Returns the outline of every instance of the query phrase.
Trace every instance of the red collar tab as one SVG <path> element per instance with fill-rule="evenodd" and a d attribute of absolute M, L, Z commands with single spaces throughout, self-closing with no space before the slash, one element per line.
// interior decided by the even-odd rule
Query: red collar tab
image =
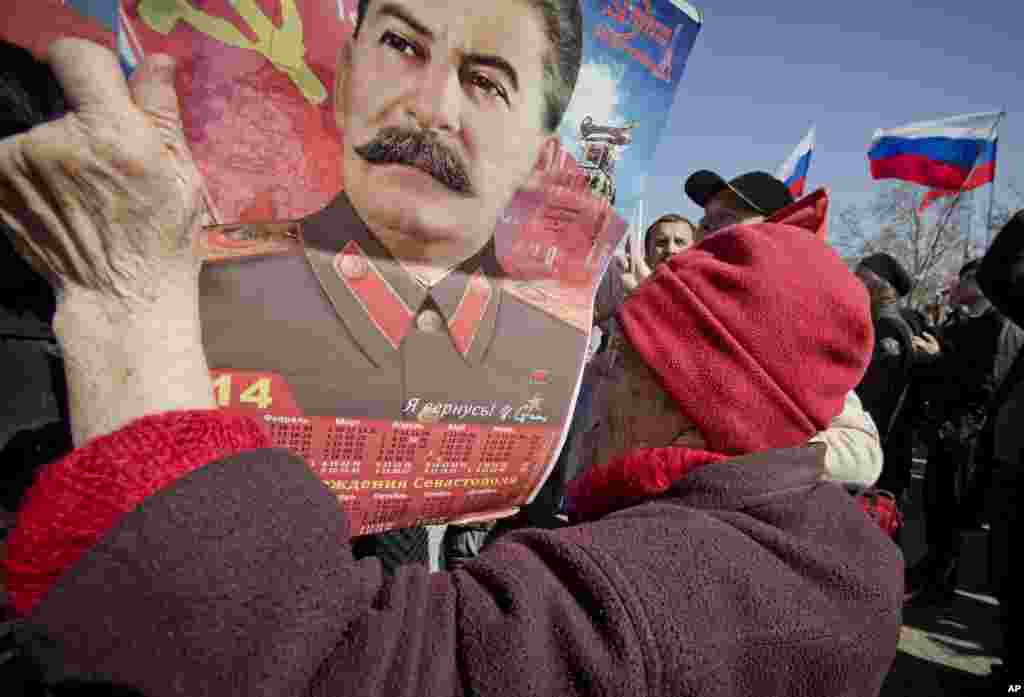
<path fill-rule="evenodd" d="M 357 300 L 378 331 L 385 337 L 397 351 L 414 322 L 416 314 L 387 280 L 373 260 L 356 241 L 352 240 L 334 258 L 332 264 L 334 271 Z M 455 346 L 464 357 L 471 350 L 489 306 L 495 295 L 494 289 L 482 271 L 478 268 L 466 282 L 454 311 L 446 318 L 448 330 Z M 443 312 L 444 304 L 437 303 Z"/>
<path fill-rule="evenodd" d="M 464 357 L 468 354 L 478 333 L 479 328 L 494 294 L 492 287 L 482 272 L 478 269 L 469 280 L 454 313 L 448 320 L 448 329 L 455 345 Z"/>
<path fill-rule="evenodd" d="M 386 280 L 378 268 L 358 243 L 353 240 L 348 242 L 342 250 L 333 258 L 333 268 L 349 290 L 357 299 L 365 312 L 378 330 L 396 350 L 408 332 L 415 314 Z"/>

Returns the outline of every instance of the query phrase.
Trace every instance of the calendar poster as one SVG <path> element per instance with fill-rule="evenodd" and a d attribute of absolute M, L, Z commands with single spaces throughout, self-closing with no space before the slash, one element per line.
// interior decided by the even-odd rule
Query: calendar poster
<path fill-rule="evenodd" d="M 354 534 L 508 513 L 530 500 L 554 465 L 571 419 L 589 340 L 596 287 L 643 196 L 645 176 L 664 129 L 703 17 L 686 0 L 582 0 L 561 6 L 581 47 L 554 116 L 546 69 L 522 40 L 533 31 L 540 42 L 549 40 L 528 4 L 482 3 L 465 8 L 481 21 L 458 23 L 493 54 L 450 59 L 430 46 L 450 23 L 443 4 L 421 0 L 369 1 L 360 19 L 357 0 L 37 0 L 20 6 L 2 35 L 44 57 L 49 41 L 64 34 L 92 38 L 114 50 L 127 76 L 153 52 L 173 55 L 185 135 L 202 176 L 209 224 L 196 242 L 204 263 L 199 285 L 204 346 L 219 407 L 255 417 L 277 444 L 301 456 L 350 513 Z M 449 128 L 398 128 L 411 113 L 423 122 L 429 101 L 419 99 L 428 58 L 450 73 L 464 118 Z M 516 95 L 538 92 L 535 109 L 512 108 Z M 424 133 L 464 131 L 435 138 Z"/>

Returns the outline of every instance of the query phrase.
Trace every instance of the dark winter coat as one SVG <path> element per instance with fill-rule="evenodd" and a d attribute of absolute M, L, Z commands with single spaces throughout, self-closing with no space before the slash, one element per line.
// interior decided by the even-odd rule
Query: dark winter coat
<path fill-rule="evenodd" d="M 915 367 L 915 380 L 921 382 L 922 393 L 929 403 L 928 426 L 938 439 L 963 444 L 977 437 L 984 424 L 988 409 L 999 386 L 1007 374 L 1024 341 L 1024 331 L 1009 321 L 994 306 L 978 317 L 966 317 L 947 328 L 943 335 L 942 352 L 936 361 Z"/>
<path fill-rule="evenodd" d="M 998 310 L 1019 327 L 1024 328 L 1024 211 L 1020 211 L 1000 232 L 984 257 L 976 278 L 982 291 Z M 1024 354 L 1020 351 L 990 405 L 990 416 L 984 437 L 987 447 L 996 461 L 1017 467 L 1024 463 L 1024 430 L 1020 426 L 1024 410 Z"/>
<path fill-rule="evenodd" d="M 280 449 L 250 449 L 221 457 L 175 480 L 127 511 L 61 575 L 29 615 L 22 642 L 53 680 L 88 677 L 139 689 L 148 696 L 377 695 L 661 696 L 875 697 L 895 655 L 899 633 L 904 564 L 898 549 L 839 486 L 822 481 L 825 448 L 813 446 L 758 454 L 706 465 L 678 482 L 665 494 L 588 522 L 552 531 L 528 530 L 509 534 L 457 572 L 431 574 L 416 564 L 386 576 L 375 559 L 354 562 L 348 547 L 349 526 L 332 495 L 300 459 Z M 79 449 L 53 471 L 50 483 L 78 479 L 86 489 L 96 482 L 82 470 L 101 473 L 107 490 L 142 472 L 150 482 L 155 470 L 195 457 L 196 442 L 207 452 L 237 449 L 242 439 L 207 421 L 188 427 L 203 438 L 183 437 L 167 427 L 176 414 L 148 418 Z M 30 508 L 56 505 L 42 490 Z M 62 534 L 36 544 L 66 544 Z"/>
<path fill-rule="evenodd" d="M 869 412 L 878 427 L 884 446 L 889 429 L 908 383 L 913 362 L 912 330 L 897 305 L 888 305 L 879 310 L 874 320 L 875 344 L 870 365 L 856 391 L 862 402 L 865 410 Z"/>

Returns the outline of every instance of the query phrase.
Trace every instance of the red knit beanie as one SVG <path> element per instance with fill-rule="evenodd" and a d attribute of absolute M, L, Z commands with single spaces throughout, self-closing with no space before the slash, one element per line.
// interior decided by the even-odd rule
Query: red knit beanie
<path fill-rule="evenodd" d="M 804 228 L 778 222 L 737 226 L 713 235 L 662 265 L 621 305 L 618 318 L 627 336 L 687 417 L 697 425 L 710 450 L 731 455 L 799 445 L 821 430 L 841 411 L 846 394 L 860 382 L 869 362 L 874 338 L 867 292 L 834 251 Z"/>

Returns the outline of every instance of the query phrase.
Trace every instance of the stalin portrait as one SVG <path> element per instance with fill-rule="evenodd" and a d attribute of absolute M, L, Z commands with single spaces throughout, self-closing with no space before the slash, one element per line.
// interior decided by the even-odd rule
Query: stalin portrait
<path fill-rule="evenodd" d="M 201 275 L 203 337 L 211 369 L 276 373 L 286 382 L 303 414 L 371 419 L 438 420 L 437 404 L 459 404 L 460 422 L 498 423 L 505 405 L 537 422 L 560 428 L 566 419 L 585 351 L 587 333 L 559 318 L 557 306 L 507 278 L 495 254 L 494 230 L 500 215 L 515 195 L 558 155 L 557 128 L 573 92 L 582 59 L 582 23 L 578 0 L 360 0 L 354 34 L 340 50 L 333 99 L 343 143 L 344 190 L 322 210 L 288 226 L 249 224 L 213 231 L 205 241 L 211 252 Z"/>

